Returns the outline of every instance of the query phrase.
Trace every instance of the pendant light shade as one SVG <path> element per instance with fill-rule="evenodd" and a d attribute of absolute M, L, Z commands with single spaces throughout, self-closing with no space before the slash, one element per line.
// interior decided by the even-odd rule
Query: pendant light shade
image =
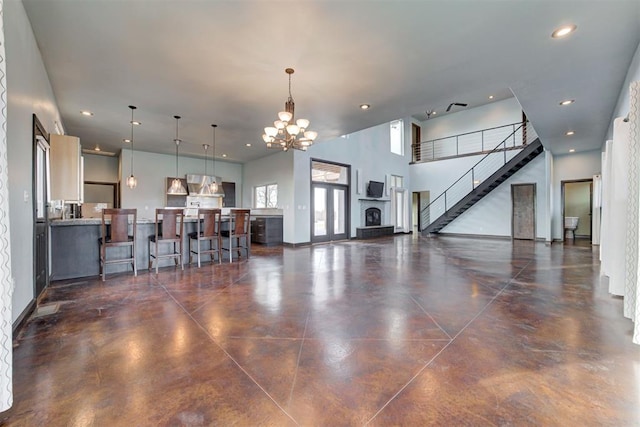
<path fill-rule="evenodd" d="M 134 124 L 134 110 L 138 107 L 130 105 L 129 107 L 131 110 L 131 120 L 130 124 L 131 128 L 130 144 L 131 148 L 130 174 L 130 176 L 126 180 L 126 186 L 130 188 L 130 189 L 134 189 L 137 185 L 137 180 L 133 173 L 134 149 L 134 141 L 133 132 Z"/>
<path fill-rule="evenodd" d="M 171 185 L 166 194 L 177 195 L 187 195 L 187 192 L 183 184 L 181 179 L 178 178 L 178 168 L 179 150 L 179 146 L 181 141 L 179 138 L 179 132 L 178 125 L 180 116 L 173 116 L 176 120 L 176 137 L 174 140 L 176 147 L 176 173 Z"/>

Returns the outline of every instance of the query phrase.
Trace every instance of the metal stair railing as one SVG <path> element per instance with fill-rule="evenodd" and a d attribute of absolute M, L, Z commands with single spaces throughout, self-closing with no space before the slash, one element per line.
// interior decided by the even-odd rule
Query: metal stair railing
<path fill-rule="evenodd" d="M 412 145 L 412 163 L 427 162 L 455 157 L 485 153 L 497 144 L 502 142 L 506 137 L 514 135 L 516 129 L 522 126 L 522 122 L 509 124 L 437 139 L 420 142 Z M 513 147 L 523 145 L 525 141 L 514 141 Z"/>
<path fill-rule="evenodd" d="M 427 227 L 494 173 L 520 152 L 523 147 L 537 139 L 537 134 L 528 121 L 525 127 L 521 124 L 508 136 L 481 159 L 470 169 L 463 174 L 452 184 L 420 211 L 421 231 Z"/>

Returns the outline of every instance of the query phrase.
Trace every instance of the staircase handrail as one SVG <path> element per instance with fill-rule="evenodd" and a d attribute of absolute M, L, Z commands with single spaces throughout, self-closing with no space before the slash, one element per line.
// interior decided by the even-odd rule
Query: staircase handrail
<path fill-rule="evenodd" d="M 493 154 L 501 150 L 504 151 L 506 157 L 506 143 L 509 139 L 514 137 L 517 132 L 530 123 L 527 120 L 526 124 L 521 123 L 514 131 L 484 156 L 468 170 L 461 175 L 461 176 L 439 195 L 420 211 L 421 218 L 424 211 L 431 209 L 429 208 L 443 196 L 445 199 L 445 212 L 447 208 L 446 197 L 446 193 L 466 176 L 471 172 L 473 178 L 475 168 L 486 159 Z M 529 143 L 529 139 L 523 142 L 522 148 L 524 147 Z M 429 224 L 423 224 L 421 228 L 424 229 Z"/>

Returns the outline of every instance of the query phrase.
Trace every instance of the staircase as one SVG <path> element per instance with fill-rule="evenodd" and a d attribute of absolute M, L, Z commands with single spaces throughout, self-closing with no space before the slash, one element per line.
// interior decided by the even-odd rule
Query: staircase
<path fill-rule="evenodd" d="M 519 132 L 524 135 L 526 140 L 532 139 L 531 143 L 527 142 L 523 149 L 508 159 L 507 153 L 515 153 L 506 146 L 506 141 L 514 136 L 510 136 L 485 156 L 475 165 L 421 211 L 422 235 L 437 233 L 514 174 L 543 152 L 543 147 L 532 128 L 528 125 L 526 129 L 519 129 L 513 132 Z"/>

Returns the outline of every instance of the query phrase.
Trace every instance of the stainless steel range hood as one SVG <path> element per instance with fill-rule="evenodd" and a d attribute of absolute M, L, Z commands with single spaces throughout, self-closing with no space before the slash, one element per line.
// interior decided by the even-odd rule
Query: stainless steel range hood
<path fill-rule="evenodd" d="M 196 174 L 188 174 L 186 177 L 189 195 L 192 196 L 217 197 L 224 197 L 224 192 L 222 188 L 222 183 L 220 177 Z M 209 185 L 215 181 L 218 185 L 218 191 L 215 193 L 211 192 Z"/>

